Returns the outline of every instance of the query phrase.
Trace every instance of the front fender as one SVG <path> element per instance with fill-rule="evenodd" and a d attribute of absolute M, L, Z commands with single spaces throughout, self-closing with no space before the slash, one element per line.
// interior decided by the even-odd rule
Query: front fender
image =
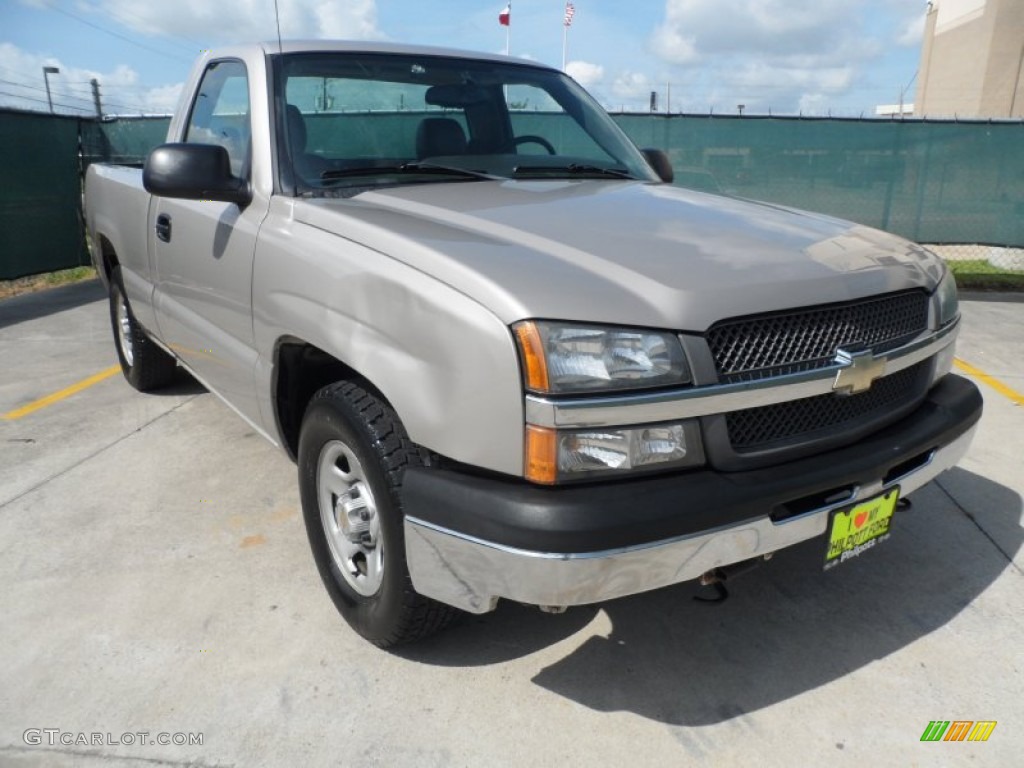
<path fill-rule="evenodd" d="M 442 282 L 376 251 L 290 219 L 273 220 L 263 226 L 256 254 L 253 289 L 254 327 L 260 359 L 256 374 L 264 423 L 268 431 L 276 431 L 272 387 L 275 344 L 283 337 L 298 337 L 326 352 L 363 376 L 390 401 L 414 441 L 453 460 L 503 473 L 521 475 L 523 462 L 523 403 L 518 358 L 510 330 L 491 311 Z"/>

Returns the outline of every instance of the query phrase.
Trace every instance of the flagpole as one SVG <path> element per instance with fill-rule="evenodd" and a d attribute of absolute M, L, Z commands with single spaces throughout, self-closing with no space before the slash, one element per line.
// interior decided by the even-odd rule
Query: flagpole
<path fill-rule="evenodd" d="M 508 56 L 510 55 L 510 39 L 511 25 L 511 21 L 506 27 L 506 44 L 505 55 Z"/>
<path fill-rule="evenodd" d="M 568 30 L 571 25 L 575 12 L 574 4 L 569 0 L 565 5 L 565 10 L 563 18 L 563 46 L 562 67 L 563 73 L 566 69 L 567 65 L 567 44 Z"/>

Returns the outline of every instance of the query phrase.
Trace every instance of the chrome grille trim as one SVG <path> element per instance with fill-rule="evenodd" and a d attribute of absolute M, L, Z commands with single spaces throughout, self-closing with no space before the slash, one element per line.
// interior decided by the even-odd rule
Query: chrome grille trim
<path fill-rule="evenodd" d="M 926 331 L 930 298 L 923 290 L 912 290 L 852 302 L 730 319 L 714 324 L 705 335 L 721 383 L 755 380 L 827 367 L 832 363 L 838 349 L 846 345 L 858 344 L 880 355 Z"/>
<path fill-rule="evenodd" d="M 615 396 L 556 399 L 528 394 L 525 400 L 526 422 L 535 426 L 566 428 L 608 427 L 661 422 L 718 414 L 805 398 L 832 392 L 836 376 L 843 366 L 833 362 L 828 367 L 757 380 Z M 959 317 L 942 329 L 878 356 L 886 360 L 886 375 L 901 371 L 933 356 L 955 341 L 960 325 Z"/>

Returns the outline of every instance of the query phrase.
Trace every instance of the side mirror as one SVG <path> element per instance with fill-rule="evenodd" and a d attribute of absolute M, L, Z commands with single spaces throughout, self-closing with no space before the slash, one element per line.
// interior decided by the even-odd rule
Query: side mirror
<path fill-rule="evenodd" d="M 648 163 L 664 183 L 672 183 L 674 180 L 674 172 L 668 156 L 664 151 L 658 149 L 648 148 L 641 150 Z"/>
<path fill-rule="evenodd" d="M 143 185 L 150 194 L 172 198 L 232 202 L 243 208 L 251 202 L 252 194 L 248 182 L 232 175 L 227 150 L 220 145 L 188 144 L 177 143 L 158 146 L 148 156 L 143 169 Z"/>

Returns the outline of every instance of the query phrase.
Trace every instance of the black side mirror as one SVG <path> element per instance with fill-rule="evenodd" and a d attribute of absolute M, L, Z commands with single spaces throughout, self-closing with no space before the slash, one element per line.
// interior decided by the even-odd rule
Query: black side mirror
<path fill-rule="evenodd" d="M 664 151 L 658 149 L 648 148 L 641 150 L 648 163 L 664 183 L 672 183 L 674 180 L 674 172 L 668 156 Z"/>
<path fill-rule="evenodd" d="M 226 149 L 220 145 L 188 144 L 177 143 L 158 146 L 148 155 L 143 172 L 143 185 L 150 194 L 162 197 L 231 202 L 243 207 L 251 203 L 252 195 L 248 182 L 232 175 L 229 156 Z"/>

